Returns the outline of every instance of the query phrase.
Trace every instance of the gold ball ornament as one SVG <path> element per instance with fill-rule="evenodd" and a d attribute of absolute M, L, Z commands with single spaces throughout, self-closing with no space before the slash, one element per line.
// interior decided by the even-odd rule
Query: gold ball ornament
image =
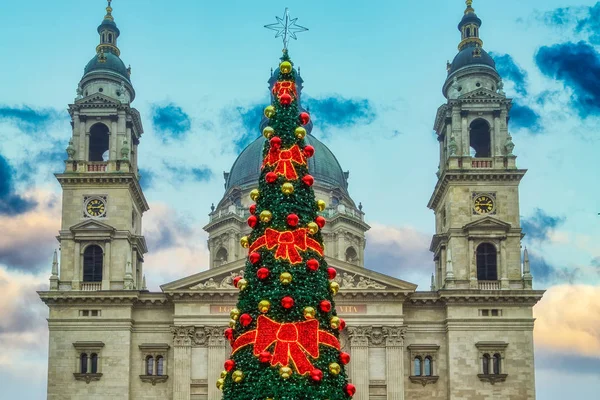
<path fill-rule="evenodd" d="M 341 371 L 341 366 L 337 363 L 334 362 L 334 363 L 329 364 L 329 369 L 330 373 L 334 375 L 338 375 Z"/>
<path fill-rule="evenodd" d="M 307 224 L 307 226 L 309 233 L 313 235 L 316 234 L 319 230 L 319 229 L 318 225 L 314 222 L 311 222 Z"/>
<path fill-rule="evenodd" d="M 250 193 L 250 198 L 254 201 L 256 201 L 258 198 L 260 193 L 258 189 L 253 189 Z"/>
<path fill-rule="evenodd" d="M 268 126 L 263 129 L 263 136 L 268 139 L 269 139 L 273 136 L 275 132 L 274 128 Z"/>
<path fill-rule="evenodd" d="M 248 248 L 249 246 L 249 240 L 248 236 L 244 236 L 240 238 L 240 245 L 244 248 Z"/>
<path fill-rule="evenodd" d="M 269 310 L 271 305 L 270 301 L 267 300 L 263 300 L 259 302 L 258 306 L 258 310 L 262 313 L 267 313 Z"/>
<path fill-rule="evenodd" d="M 288 182 L 287 182 L 283 184 L 281 188 L 282 192 L 286 195 L 289 195 L 293 193 L 294 191 L 294 187 L 292 183 Z"/>
<path fill-rule="evenodd" d="M 279 371 L 280 375 L 283 379 L 287 379 L 291 377 L 292 373 L 292 369 L 289 367 L 281 367 Z"/>
<path fill-rule="evenodd" d="M 317 202 L 317 206 L 319 211 L 324 211 L 326 207 L 326 202 L 323 200 L 319 199 Z"/>
<path fill-rule="evenodd" d="M 312 307 L 308 306 L 304 308 L 303 312 L 306 319 L 311 319 L 315 318 L 316 314 L 316 310 Z"/>
<path fill-rule="evenodd" d="M 233 308 L 230 312 L 230 318 L 233 320 L 237 320 L 239 317 L 240 313 L 239 309 L 235 308 Z"/>
<path fill-rule="evenodd" d="M 244 279 L 240 279 L 237 286 L 240 291 L 242 291 L 246 289 L 248 285 L 248 281 Z"/>
<path fill-rule="evenodd" d="M 331 292 L 335 295 L 339 292 L 339 288 L 340 288 L 338 283 L 334 281 L 331 281 L 329 285 L 330 287 Z"/>
<path fill-rule="evenodd" d="M 244 379 L 244 375 L 242 371 L 238 370 L 237 370 L 233 372 L 232 376 L 232 380 L 237 383 L 239 383 Z"/>
<path fill-rule="evenodd" d="M 260 214 L 260 218 L 261 222 L 266 223 L 270 222 L 272 218 L 272 214 L 271 212 L 267 210 L 263 210 Z"/>
<path fill-rule="evenodd" d="M 330 324 L 331 328 L 336 329 L 338 329 L 340 325 L 340 321 L 339 317 L 335 316 L 330 319 Z"/>
<path fill-rule="evenodd" d="M 224 380 L 225 379 L 221 378 L 216 381 L 216 386 L 219 390 L 223 390 L 224 384 Z"/>
<path fill-rule="evenodd" d="M 230 319 L 229 323 L 229 327 L 231 328 L 235 328 L 236 324 L 236 320 Z"/>
<path fill-rule="evenodd" d="M 226 378 L 228 372 L 225 370 L 223 370 L 220 375 L 220 378 L 224 378 L 222 379 Z"/>
<path fill-rule="evenodd" d="M 285 74 L 289 74 L 292 70 L 292 64 L 288 61 L 282 61 L 279 66 L 281 73 Z"/>
<path fill-rule="evenodd" d="M 306 133 L 307 133 L 305 128 L 298 126 L 295 130 L 295 136 L 299 139 L 304 139 L 305 135 L 306 137 Z"/>
<path fill-rule="evenodd" d="M 280 282 L 285 285 L 287 285 L 291 283 L 293 279 L 291 274 L 288 272 L 283 272 L 280 276 Z"/>
<path fill-rule="evenodd" d="M 276 111 L 274 106 L 272 105 L 268 105 L 264 110 L 264 115 L 268 118 L 272 118 L 270 117 L 274 116 Z"/>

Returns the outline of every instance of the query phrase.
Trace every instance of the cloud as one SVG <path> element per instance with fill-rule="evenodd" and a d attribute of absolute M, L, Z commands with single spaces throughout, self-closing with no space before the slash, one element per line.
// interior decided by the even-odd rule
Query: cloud
<path fill-rule="evenodd" d="M 592 6 L 567 7 L 559 8 L 542 14 L 540 19 L 544 22 L 549 25 L 570 29 L 576 34 L 582 35 L 593 44 L 600 44 L 600 2 Z"/>
<path fill-rule="evenodd" d="M 34 200 L 22 197 L 14 191 L 14 180 L 15 172 L 6 159 L 0 154 L 0 216 L 5 215 L 18 215 L 26 212 L 32 209 L 37 204 Z"/>
<path fill-rule="evenodd" d="M 529 130 L 532 134 L 540 133 L 541 131 L 540 115 L 530 107 L 522 104 L 519 100 L 514 100 L 510 112 L 510 120 L 513 127 L 517 128 L 521 128 Z"/>
<path fill-rule="evenodd" d="M 235 118 L 238 118 L 241 125 L 242 131 L 241 129 L 242 134 L 234 140 L 234 145 L 237 152 L 240 152 L 261 135 L 259 129 L 261 120 L 263 116 L 263 111 L 266 103 L 262 104 L 258 103 L 259 104 L 252 105 L 248 107 L 240 107 L 242 106 L 235 107 Z M 223 116 L 230 115 L 226 111 Z"/>
<path fill-rule="evenodd" d="M 587 16 L 583 18 L 578 21 L 575 30 L 579 33 L 583 33 L 587 35 L 590 42 L 594 44 L 600 44 L 600 1 L 593 6 L 588 8 Z"/>
<path fill-rule="evenodd" d="M 154 105 L 152 108 L 152 123 L 156 132 L 161 138 L 164 143 L 168 139 L 172 139 L 176 140 L 184 137 L 186 133 L 190 131 L 191 127 L 191 120 L 189 115 L 183 111 L 181 107 L 174 104 L 173 102 L 164 106 L 160 106 Z"/>
<path fill-rule="evenodd" d="M 553 216 L 548 214 L 541 209 L 537 208 L 532 216 L 521 219 L 521 227 L 527 238 L 533 241 L 545 241 L 550 239 L 550 235 L 555 229 L 563 224 L 566 219 L 565 217 Z"/>
<path fill-rule="evenodd" d="M 577 43 L 564 43 L 541 47 L 535 55 L 535 60 L 542 73 L 549 77 L 560 81 L 571 90 L 571 106 L 583 117 L 600 114 L 600 54 L 589 44 L 582 41 Z"/>
<path fill-rule="evenodd" d="M 54 109 L 48 108 L 33 108 L 28 106 L 14 107 L 3 105 L 5 106 L 0 106 L 0 121 L 4 120 L 13 123 L 21 130 L 25 133 L 32 133 L 46 127 L 53 122 L 57 120 L 66 118 L 65 114 Z"/>
<path fill-rule="evenodd" d="M 210 180 L 214 175 L 213 171 L 207 166 L 203 165 L 198 167 L 176 166 L 170 165 L 165 162 L 164 164 L 167 171 L 168 171 L 173 175 L 175 179 L 180 180 L 190 180 L 198 182 L 205 182 Z"/>
<path fill-rule="evenodd" d="M 153 186 L 154 180 L 154 179 L 156 175 L 152 170 L 143 168 L 139 168 L 139 182 L 143 190 L 147 190 L 151 188 Z"/>
<path fill-rule="evenodd" d="M 372 123 L 377 116 L 375 108 L 370 100 L 365 98 L 347 98 L 337 95 L 331 95 L 326 97 L 314 98 L 306 96 L 303 100 L 303 105 L 310 110 L 311 115 L 314 125 L 323 128 L 328 127 L 345 128 L 357 125 L 366 125 Z"/>
<path fill-rule="evenodd" d="M 511 55 L 507 54 L 498 54 L 493 52 L 489 52 L 496 64 L 496 68 L 500 76 L 504 79 L 511 81 L 514 85 L 515 92 L 522 96 L 526 96 L 528 92 L 527 89 L 527 72 L 517 65 Z"/>

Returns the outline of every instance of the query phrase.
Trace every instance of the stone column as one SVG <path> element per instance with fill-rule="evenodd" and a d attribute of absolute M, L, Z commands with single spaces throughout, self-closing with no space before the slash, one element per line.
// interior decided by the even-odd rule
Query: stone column
<path fill-rule="evenodd" d="M 468 263 L 469 269 L 470 289 L 476 289 L 479 287 L 478 283 L 477 268 L 477 264 L 475 248 L 473 239 L 469 238 L 468 241 Z"/>
<path fill-rule="evenodd" d="M 117 122 L 118 116 L 111 116 L 111 123 L 109 143 L 109 160 L 113 162 L 117 160 L 117 143 L 118 139 L 117 128 Z"/>
<path fill-rule="evenodd" d="M 191 346 L 195 331 L 194 327 L 173 326 L 171 330 L 173 334 L 174 356 L 173 371 L 173 400 L 190 400 L 191 390 Z"/>
<path fill-rule="evenodd" d="M 371 327 L 359 326 L 348 328 L 348 332 L 351 346 L 352 362 L 351 379 L 357 390 L 356 395 L 352 398 L 355 400 L 369 400 L 369 337 L 371 333 Z"/>
<path fill-rule="evenodd" d="M 87 154 L 85 153 L 86 147 L 86 142 L 85 144 L 87 138 L 86 133 L 87 135 L 86 128 L 86 120 L 87 120 L 86 116 L 81 116 L 80 114 L 79 118 L 78 141 L 78 146 L 77 153 L 75 158 L 78 160 L 87 160 Z"/>
<path fill-rule="evenodd" d="M 72 283 L 72 290 L 80 290 L 80 282 L 83 278 L 82 275 L 83 275 L 80 261 L 81 259 L 81 246 L 80 242 L 75 242 L 74 249 L 73 260 Z"/>
<path fill-rule="evenodd" d="M 110 290 L 110 276 L 111 270 L 110 272 L 111 260 L 111 241 L 105 242 L 104 259 L 104 268 L 102 274 L 102 290 Z"/>
<path fill-rule="evenodd" d="M 219 327 L 206 327 L 205 330 L 208 340 L 208 368 L 207 372 L 208 384 L 208 399 L 220 399 L 222 395 L 221 391 L 216 386 L 216 382 L 219 378 L 220 374 L 223 369 L 223 364 L 226 358 L 225 347 L 225 340 L 223 333 L 225 328 Z"/>
<path fill-rule="evenodd" d="M 383 332 L 386 337 L 386 370 L 387 392 L 387 400 L 404 400 L 404 357 L 403 346 L 406 329 L 397 325 L 392 327 L 384 327 Z"/>
<path fill-rule="evenodd" d="M 501 269 L 501 280 L 500 278 L 501 289 L 509 289 L 508 268 L 506 253 L 506 239 L 500 240 L 500 260 L 499 265 Z"/>
<path fill-rule="evenodd" d="M 467 116 L 468 118 L 468 111 L 464 110 L 460 110 L 461 120 L 461 145 L 460 154 L 467 157 L 470 156 L 470 139 L 468 123 Z"/>

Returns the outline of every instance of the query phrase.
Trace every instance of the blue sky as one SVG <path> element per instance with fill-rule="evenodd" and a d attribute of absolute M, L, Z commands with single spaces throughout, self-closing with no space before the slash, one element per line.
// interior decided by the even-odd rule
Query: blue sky
<path fill-rule="evenodd" d="M 546 0 L 492 2 L 476 0 L 473 5 L 483 22 L 481 36 L 506 82 L 506 92 L 516 100 L 510 127 L 520 168 L 529 169 L 520 186 L 522 222 L 531 256 L 535 287 L 549 290 L 536 310 L 537 387 L 539 399 L 560 399 L 567 395 L 595 393 L 600 389 L 600 378 L 587 372 L 600 369 L 600 312 L 600 270 L 600 195 L 599 174 L 600 70 L 600 2 Z M 291 6 L 291 14 L 310 29 L 290 44 L 290 53 L 304 80 L 304 101 L 309 104 L 316 124 L 313 133 L 327 144 L 350 175 L 350 194 L 364 205 L 367 222 L 374 227 L 368 235 L 367 266 L 415 283 L 426 290 L 433 264 L 427 247 L 434 228 L 432 212 L 425 207 L 436 181 L 438 149 L 432 128 L 437 107 L 445 101 L 440 91 L 446 76 L 445 63 L 454 57 L 460 37 L 456 27 L 464 9 L 463 0 L 419 2 L 307 1 Z M 143 222 L 150 249 L 145 266 L 150 287 L 205 269 L 208 261 L 203 230 L 211 204 L 219 201 L 223 193 L 223 177 L 242 147 L 259 134 L 255 118 L 268 100 L 267 82 L 270 68 L 276 67 L 282 43 L 263 27 L 281 15 L 285 6 L 268 2 L 234 0 L 226 3 L 202 1 L 114 0 L 114 18 L 121 31 L 121 58 L 132 67 L 132 81 L 138 95 L 133 105 L 141 112 L 145 129 L 139 153 L 145 193 L 151 207 Z M 46 310 L 33 291 L 46 286 L 60 215 L 60 187 L 51 175 L 61 170 L 70 129 L 66 105 L 72 102 L 85 65 L 94 55 L 98 39 L 96 28 L 104 15 L 104 0 L 52 2 L 29 0 L 5 4 L 0 48 L 5 56 L 0 66 L 0 224 L 8 234 L 0 237 L 0 291 L 7 294 L 0 302 L 0 347 L 12 349 L 0 358 L 0 383 L 9 394 L 18 389 L 21 398 L 42 399 L 45 388 L 46 329 L 44 318 Z M 574 312 L 569 308 L 579 303 L 584 310 Z M 32 385 L 29 374 L 39 378 Z M 27 251 L 34 244 L 39 252 Z"/>

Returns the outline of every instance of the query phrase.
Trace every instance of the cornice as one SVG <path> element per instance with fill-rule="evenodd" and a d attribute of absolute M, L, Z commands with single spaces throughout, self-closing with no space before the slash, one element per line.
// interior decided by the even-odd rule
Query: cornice
<path fill-rule="evenodd" d="M 486 304 L 493 303 L 497 305 L 524 305 L 533 306 L 541 299 L 545 291 L 541 290 L 491 290 L 469 289 L 447 289 L 434 292 L 416 292 L 409 295 L 406 300 L 406 304 L 415 306 L 424 305 L 461 305 Z"/>
<path fill-rule="evenodd" d="M 328 224 L 332 227 L 341 222 L 347 223 L 360 229 L 365 232 L 372 228 L 368 224 L 363 221 L 344 214 L 342 213 L 338 213 L 328 219 Z"/>
<path fill-rule="evenodd" d="M 238 227 L 242 227 L 245 223 L 244 219 L 240 216 L 234 213 L 229 213 L 231 214 L 226 214 L 210 222 L 203 227 L 203 231 L 204 230 L 208 232 L 215 229 L 228 224 L 233 220 Z"/>

